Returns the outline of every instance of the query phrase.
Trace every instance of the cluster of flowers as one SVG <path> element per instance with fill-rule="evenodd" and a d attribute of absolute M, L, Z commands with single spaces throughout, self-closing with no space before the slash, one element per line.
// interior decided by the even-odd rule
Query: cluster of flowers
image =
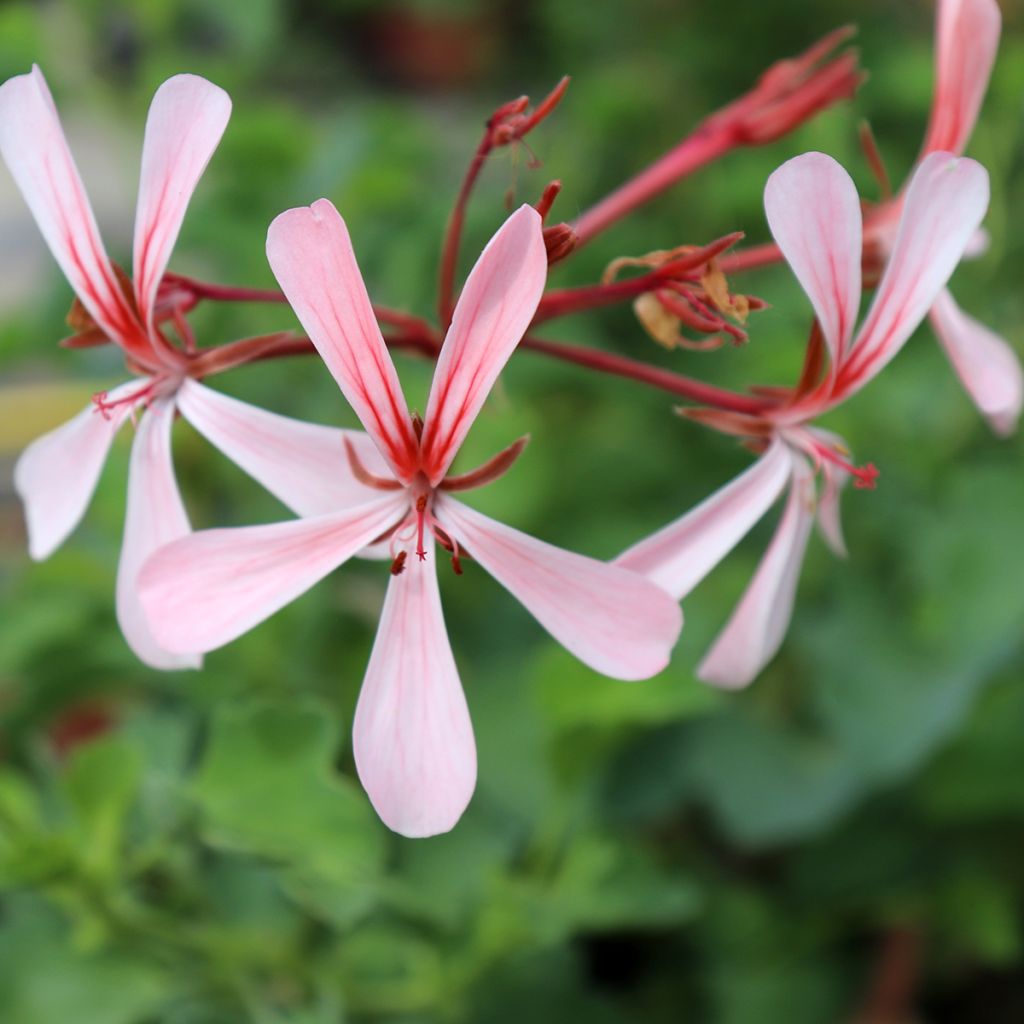
<path fill-rule="evenodd" d="M 524 98 L 505 105 L 490 118 L 459 195 L 442 250 L 439 325 L 370 303 L 343 219 L 327 199 L 280 214 L 268 228 L 267 255 L 281 294 L 207 284 L 166 271 L 188 201 L 228 122 L 231 102 L 221 88 L 192 75 L 165 81 L 152 100 L 145 133 L 130 278 L 109 260 L 45 81 L 37 68 L 0 86 L 0 150 L 75 294 L 70 348 L 112 342 L 121 348 L 133 379 L 95 397 L 91 407 L 28 447 L 15 468 L 34 559 L 48 557 L 84 514 L 115 433 L 130 418 L 135 426 L 116 602 L 120 630 L 141 660 L 161 669 L 199 667 L 202 655 L 245 633 L 353 556 L 389 560 L 391 577 L 354 721 L 354 754 L 361 782 L 385 824 L 410 837 L 444 832 L 456 823 L 475 789 L 476 755 L 470 718 L 444 624 L 435 564 L 442 548 L 457 575 L 470 557 L 512 593 L 556 640 L 594 670 L 619 679 L 643 679 L 663 670 L 683 626 L 679 603 L 789 489 L 777 531 L 737 609 L 697 671 L 704 680 L 729 688 L 747 685 L 776 653 L 790 620 L 802 556 L 815 519 L 832 549 L 844 553 L 838 504 L 844 483 L 872 487 L 875 467 L 855 467 L 843 442 L 814 421 L 859 391 L 885 367 L 927 314 L 971 396 L 999 433 L 1013 430 L 1022 400 L 1021 368 L 1007 344 L 958 309 L 944 286 L 961 258 L 976 249 L 989 183 L 983 167 L 961 156 L 977 115 L 997 47 L 1000 23 L 996 0 L 939 0 L 936 97 L 922 154 L 906 187 L 863 209 L 850 176 L 830 157 L 810 152 L 784 163 L 767 181 L 764 204 L 775 244 L 728 253 L 740 236 L 619 261 L 599 285 L 545 292 L 548 267 L 687 173 L 736 147 L 771 141 L 855 90 L 862 79 L 852 52 L 833 53 L 847 33 L 836 33 L 800 57 L 772 67 L 746 96 L 715 114 L 678 146 L 572 224 L 545 225 L 559 184 L 510 215 L 481 254 L 455 301 L 454 276 L 466 202 L 484 162 L 496 147 L 515 144 L 555 108 L 566 82 L 532 111 Z M 559 549 L 482 515 L 454 497 L 505 474 L 526 446 L 522 438 L 474 470 L 452 474 L 453 460 L 500 373 L 518 346 L 641 381 L 692 401 L 684 414 L 743 440 L 759 457 L 747 471 L 686 514 L 608 564 Z M 539 338 L 538 324 L 573 311 L 633 298 L 642 325 L 666 344 L 711 347 L 723 336 L 746 338 L 739 324 L 760 300 L 730 292 L 726 275 L 784 258 L 807 294 L 816 316 L 797 385 L 733 393 L 632 359 Z M 278 524 L 191 532 L 171 463 L 171 427 L 178 414 L 299 517 Z M 316 348 L 366 432 L 310 424 L 265 411 L 213 391 L 200 380 L 252 360 Z M 185 315 L 203 299 L 288 300 L 304 330 L 198 347 Z M 425 415 L 410 413 L 388 348 L 412 347 L 437 359 Z M 863 275 L 877 284 L 873 303 L 856 333 Z M 644 268 L 633 276 L 618 276 L 624 265 Z M 886 182 L 871 139 L 867 151 Z"/>

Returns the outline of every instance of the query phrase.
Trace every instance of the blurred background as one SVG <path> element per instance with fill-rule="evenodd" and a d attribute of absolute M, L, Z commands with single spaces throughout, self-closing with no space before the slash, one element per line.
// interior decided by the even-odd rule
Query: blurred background
<path fill-rule="evenodd" d="M 630 685 L 595 676 L 555 645 L 507 594 L 479 571 L 441 581 L 449 629 L 478 735 L 481 780 L 467 815 L 449 836 L 403 841 L 378 823 L 354 776 L 348 733 L 387 578 L 377 563 L 352 564 L 192 673 L 161 675 L 138 665 L 120 638 L 112 611 L 129 437 L 120 438 L 83 525 L 49 562 L 30 564 L 10 473 L 19 450 L 125 376 L 115 350 L 59 351 L 70 294 L 5 170 L 0 190 L 0 1019 L 11 1024 L 331 1024 L 353 1021 L 800 1024 L 1024 1021 L 1024 478 L 1020 440 L 995 441 L 969 403 L 926 327 L 889 370 L 828 423 L 882 471 L 877 492 L 850 491 L 843 500 L 850 559 L 842 564 L 812 539 L 791 630 L 779 657 L 747 693 L 720 694 L 694 680 L 693 669 L 742 592 L 775 525 L 770 515 L 686 602 L 687 626 L 671 667 L 655 680 Z M 932 85 L 932 3 L 637 0 L 629 3 L 439 0 L 153 0 L 7 3 L 0 4 L 0 77 L 40 65 L 49 79 L 113 258 L 127 262 L 144 118 L 154 87 L 179 70 L 206 75 L 233 94 L 234 117 L 191 205 L 170 269 L 225 283 L 271 286 L 262 247 L 268 222 L 282 209 L 328 195 L 347 217 L 370 292 L 378 301 L 432 317 L 439 242 L 452 199 L 487 114 L 521 92 L 538 99 L 566 72 L 574 81 L 558 112 L 528 139 L 542 170 L 504 150 L 491 160 L 470 211 L 463 271 L 502 218 L 508 189 L 532 202 L 550 177 L 564 182 L 554 219 L 571 219 L 749 86 L 768 64 L 853 21 L 870 79 L 857 96 L 772 146 L 730 154 L 600 237 L 552 274 L 554 285 L 595 281 L 610 260 L 744 230 L 752 242 L 767 238 L 760 197 L 767 174 L 791 154 L 819 148 L 843 161 L 867 198 L 878 194 L 856 142 L 859 120 L 870 119 L 894 181 L 902 181 L 922 141 Z M 478 508 L 555 543 L 607 558 L 700 500 L 750 463 L 737 444 L 673 416 L 668 396 L 524 353 L 515 357 L 468 443 L 467 466 L 529 431 L 534 441 L 511 474 L 471 499 Z M 957 272 L 952 288 L 967 311 L 1024 345 L 1022 115 L 1024 56 L 1020 2 L 1003 0 L 1006 30 L 992 87 L 970 150 L 993 174 L 989 255 Z M 773 305 L 752 319 L 750 345 L 709 354 L 658 350 L 624 307 L 553 323 L 547 335 L 636 355 L 732 386 L 794 381 L 809 323 L 809 306 L 786 271 L 776 267 L 735 281 Z M 182 423 L 174 436 L 178 476 L 196 527 L 280 519 L 276 503 Z M 318 359 L 298 358 L 225 374 L 215 386 L 283 413 L 334 424 L 355 422 Z M 204 345 L 293 325 L 287 309 L 204 306 L 191 318 Z M 430 365 L 398 356 L 408 395 L 423 404 Z"/>

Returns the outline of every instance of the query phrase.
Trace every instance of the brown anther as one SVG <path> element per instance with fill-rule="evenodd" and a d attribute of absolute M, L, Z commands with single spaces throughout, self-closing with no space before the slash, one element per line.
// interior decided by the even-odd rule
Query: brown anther
<path fill-rule="evenodd" d="M 424 428 L 424 423 L 423 419 L 418 412 L 413 412 L 411 417 L 413 429 L 417 439 L 421 441 Z"/>
<path fill-rule="evenodd" d="M 426 494 L 421 494 L 416 500 L 415 505 L 416 511 L 421 513 L 426 509 L 428 498 Z"/>
<path fill-rule="evenodd" d="M 406 551 L 402 550 L 395 557 L 392 562 L 390 569 L 390 575 L 397 576 L 404 572 L 407 555 Z"/>
<path fill-rule="evenodd" d="M 452 554 L 451 559 L 451 565 L 456 576 L 462 576 L 463 574 L 460 557 L 458 554 Z"/>

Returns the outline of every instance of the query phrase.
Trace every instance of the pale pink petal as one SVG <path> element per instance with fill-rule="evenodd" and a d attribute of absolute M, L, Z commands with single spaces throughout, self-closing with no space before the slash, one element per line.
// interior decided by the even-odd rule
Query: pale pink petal
<path fill-rule="evenodd" d="M 24 504 L 31 558 L 44 560 L 59 547 L 80 521 L 91 498 L 114 436 L 131 409 L 130 404 L 114 407 L 107 418 L 91 404 L 74 418 L 31 443 L 20 456 L 14 471 L 14 486 Z M 146 380 L 133 380 L 121 385 L 107 396 L 111 402 L 146 388 Z"/>
<path fill-rule="evenodd" d="M 817 507 L 817 524 L 822 536 L 831 550 L 837 557 L 846 558 L 848 553 L 842 528 L 840 500 L 843 488 L 850 478 L 850 474 L 831 463 L 826 462 L 822 464 L 823 485 Z"/>
<path fill-rule="evenodd" d="M 154 95 L 147 119 L 142 159 L 134 238 L 133 280 L 138 307 L 147 325 L 151 327 L 157 290 L 179 232 L 191 196 L 226 127 L 231 111 L 231 102 L 226 92 L 201 77 L 181 73 L 165 81 Z"/>
<path fill-rule="evenodd" d="M 774 656 L 780 647 L 791 618 L 800 570 L 814 516 L 813 480 L 810 469 L 801 458 L 794 460 L 793 484 L 777 530 L 752 580 L 729 621 L 698 668 L 697 676 L 704 681 L 725 688 L 738 688 L 748 685 Z"/>
<path fill-rule="evenodd" d="M 861 289 L 862 218 L 859 197 L 852 179 L 836 161 L 824 154 L 811 152 L 788 160 L 770 176 L 765 188 L 764 205 L 772 235 L 811 302 L 820 325 L 835 368 L 840 364 L 849 345 L 859 308 Z"/>
<path fill-rule="evenodd" d="M 664 591 L 636 573 L 549 545 L 489 518 L 445 495 L 435 500 L 434 510 L 444 530 L 517 599 L 559 643 L 592 669 L 612 677 L 629 680 L 645 679 L 661 671 L 667 664 L 682 627 L 682 616 L 678 604 Z"/>
<path fill-rule="evenodd" d="M 150 351 L 142 326 L 125 296 L 104 249 L 86 192 L 65 138 L 50 92 L 37 66 L 30 73 L 9 79 L 0 88 L 0 152 L 28 205 L 52 253 L 81 302 L 105 333 L 139 358 L 144 360 Z"/>
<path fill-rule="evenodd" d="M 930 317 L 932 326 L 967 392 L 998 435 L 1007 436 L 1015 430 L 1024 400 L 1024 378 L 1019 357 L 1003 338 L 963 312 L 947 290 L 943 290 L 932 306 Z"/>
<path fill-rule="evenodd" d="M 324 198 L 309 207 L 291 209 L 279 215 L 268 228 L 267 257 L 278 281 L 300 321 L 356 413 L 399 479 L 408 482 L 417 470 L 418 445 L 398 376 L 381 334 L 354 255 L 347 228 L 334 206 Z"/>
<path fill-rule="evenodd" d="M 371 440 L 365 433 L 322 426 L 279 415 L 237 400 L 190 380 L 182 385 L 178 397 L 178 406 L 182 414 L 204 437 L 296 514 L 306 516 L 322 514 L 378 498 L 381 492 L 358 481 L 353 474 L 345 449 L 345 438 L 352 444 L 363 467 L 386 480 L 391 472 Z"/>
<path fill-rule="evenodd" d="M 470 274 L 458 302 L 435 371 L 427 407 L 422 445 L 424 470 L 433 485 L 442 479 L 496 380 L 532 320 L 544 288 L 548 268 L 540 215 L 526 204 L 510 216 L 487 245 Z"/>
<path fill-rule="evenodd" d="M 857 391 L 892 359 L 920 323 L 947 282 L 986 211 L 989 195 L 988 173 L 974 161 L 934 152 L 921 162 L 908 187 L 896 240 L 882 279 L 869 312 L 837 381 L 834 397 L 837 401 Z"/>
<path fill-rule="evenodd" d="M 645 576 L 678 600 L 690 593 L 719 562 L 756 524 L 776 500 L 789 479 L 792 471 L 792 458 L 786 445 L 776 438 L 764 454 L 747 470 L 678 519 L 628 549 L 615 559 L 615 564 Z"/>
<path fill-rule="evenodd" d="M 403 494 L 392 495 L 335 513 L 269 525 L 200 531 L 160 549 L 143 567 L 139 577 L 140 597 L 154 637 L 167 649 L 180 652 L 208 651 L 228 643 L 281 609 L 398 521 L 408 501 Z"/>
<path fill-rule="evenodd" d="M 358 700 L 353 727 L 353 750 L 358 774 L 378 814 L 389 828 L 407 837 L 424 837 L 449 831 L 461 817 L 475 789 L 477 765 L 472 724 L 447 635 L 437 584 L 432 538 L 425 538 L 427 562 L 416 562 L 390 580 L 374 646 Z"/>
<path fill-rule="evenodd" d="M 190 534 L 190 525 L 174 477 L 171 454 L 171 430 L 174 418 L 173 399 L 161 398 L 152 402 L 139 421 L 131 453 L 124 531 L 117 578 L 116 606 L 118 622 L 128 644 L 139 659 L 151 667 L 167 670 L 200 667 L 202 658 L 193 653 L 173 653 L 162 648 L 154 639 L 143 612 L 138 593 L 138 573 L 147 558 L 162 546 Z"/>
<path fill-rule="evenodd" d="M 1001 23 L 1000 9 L 996 0 L 939 0 L 937 15 L 936 50 L 936 80 L 930 121 L 923 152 L 946 151 L 959 155 L 966 146 L 974 127 L 987 87 L 999 42 Z"/>

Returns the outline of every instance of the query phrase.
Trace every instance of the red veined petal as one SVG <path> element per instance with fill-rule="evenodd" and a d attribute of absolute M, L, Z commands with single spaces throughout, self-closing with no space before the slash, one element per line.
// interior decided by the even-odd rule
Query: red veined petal
<path fill-rule="evenodd" d="M 396 371 L 381 334 L 357 264 L 345 223 L 333 205 L 324 198 L 309 207 L 291 209 L 279 215 L 268 228 L 267 257 L 278 281 L 303 326 L 346 397 L 395 474 L 402 482 L 409 482 L 418 468 L 418 444 Z"/>
<path fill-rule="evenodd" d="M 936 77 L 931 114 L 923 152 L 947 151 L 959 155 L 966 146 L 974 127 L 987 88 L 999 41 L 1001 26 L 1001 14 L 996 0 L 938 0 L 936 29 Z"/>
<path fill-rule="evenodd" d="M 156 368 L 144 330 L 126 298 L 105 251 L 85 189 L 69 149 L 51 95 L 41 72 L 35 65 L 30 73 L 12 78 L 0 86 L 0 150 L 53 255 L 84 307 L 105 333 L 145 366 Z"/>
<path fill-rule="evenodd" d="M 729 621 L 697 669 L 697 676 L 704 681 L 725 688 L 740 688 L 750 684 L 779 650 L 791 618 L 800 571 L 814 516 L 813 476 L 805 460 L 797 458 L 793 460 L 794 470 L 790 493 L 779 524 L 759 567 Z"/>
<path fill-rule="evenodd" d="M 288 604 L 394 524 L 408 504 L 404 495 L 392 495 L 330 514 L 262 526 L 201 531 L 163 547 L 145 563 L 139 576 L 139 593 L 152 634 L 168 650 L 180 652 L 210 651 L 232 641 Z"/>
<path fill-rule="evenodd" d="M 616 564 L 645 576 L 678 600 L 686 597 L 759 521 L 777 499 L 792 474 L 793 458 L 784 442 L 776 438 L 765 453 L 747 470 L 682 516 L 619 555 Z"/>
<path fill-rule="evenodd" d="M 892 359 L 920 323 L 947 282 L 986 211 L 989 195 L 988 174 L 981 165 L 969 159 L 953 157 L 946 153 L 932 153 L 920 163 L 907 190 L 897 235 L 883 276 L 870 309 L 833 389 L 833 403 L 858 391 Z"/>
<path fill-rule="evenodd" d="M 967 392 L 997 435 L 1006 436 L 1015 431 L 1024 400 L 1024 378 L 1019 357 L 1003 338 L 962 311 L 947 290 L 943 290 L 931 307 L 930 321 L 941 344 Z"/>
<path fill-rule="evenodd" d="M 196 75 L 180 74 L 165 81 L 154 94 L 146 123 L 136 215 L 133 251 L 133 278 L 138 308 L 147 328 L 152 330 L 156 294 L 181 227 L 186 209 L 197 184 L 223 134 L 231 113 L 231 101 L 224 90 Z"/>
<path fill-rule="evenodd" d="M 130 404 L 114 405 L 107 417 L 91 404 L 74 418 L 32 442 L 20 456 L 14 470 L 14 486 L 24 505 L 31 557 L 38 560 L 45 559 L 57 549 L 78 524 L 91 498 L 114 437 L 131 409 Z M 108 394 L 108 401 L 112 403 L 146 387 L 147 380 L 127 381 Z"/>
<path fill-rule="evenodd" d="M 770 176 L 765 188 L 764 205 L 772 234 L 812 304 L 832 359 L 833 373 L 841 362 L 849 345 L 858 313 L 861 293 L 862 216 L 856 187 L 847 172 L 832 158 L 820 153 L 807 153 L 787 161 Z"/>
<path fill-rule="evenodd" d="M 589 667 L 608 676 L 628 680 L 646 679 L 665 668 L 682 627 L 682 616 L 677 602 L 647 579 L 625 569 L 555 547 L 487 517 L 447 496 L 435 498 L 434 511 L 442 527 L 491 575 L 517 599 L 557 641 Z"/>
<path fill-rule="evenodd" d="M 428 536 L 424 539 L 427 560 L 390 579 L 374 646 L 357 704 L 353 732 L 353 750 L 359 776 L 379 816 L 389 828 L 407 837 L 424 837 L 448 831 L 457 823 L 472 796 L 476 780 L 476 749 L 469 712 L 448 639 L 437 585 L 433 540 Z"/>
<path fill-rule="evenodd" d="M 139 421 L 133 443 L 129 471 L 127 502 L 123 539 L 117 577 L 116 607 L 118 622 L 128 644 L 139 659 L 151 667 L 167 670 L 200 667 L 202 659 L 198 654 L 171 652 L 162 648 L 153 638 L 139 601 L 137 582 L 139 570 L 149 556 L 162 546 L 189 534 L 190 526 L 174 476 L 171 454 L 171 430 L 174 418 L 174 404 L 171 398 L 161 398 L 152 402 Z"/>
<path fill-rule="evenodd" d="M 532 320 L 544 288 L 547 271 L 547 259 L 540 216 L 532 207 L 524 205 L 509 217 L 487 245 L 466 281 L 438 360 L 425 415 L 422 445 L 422 466 L 431 483 L 436 485 L 444 476 L 496 380 Z"/>
<path fill-rule="evenodd" d="M 381 492 L 360 482 L 353 474 L 344 446 L 345 439 L 352 443 L 363 466 L 377 476 L 388 477 L 391 471 L 366 433 L 313 424 L 279 415 L 219 393 L 189 379 L 179 390 L 178 406 L 182 414 L 207 440 L 298 515 L 307 516 L 331 512 L 380 497 Z"/>

